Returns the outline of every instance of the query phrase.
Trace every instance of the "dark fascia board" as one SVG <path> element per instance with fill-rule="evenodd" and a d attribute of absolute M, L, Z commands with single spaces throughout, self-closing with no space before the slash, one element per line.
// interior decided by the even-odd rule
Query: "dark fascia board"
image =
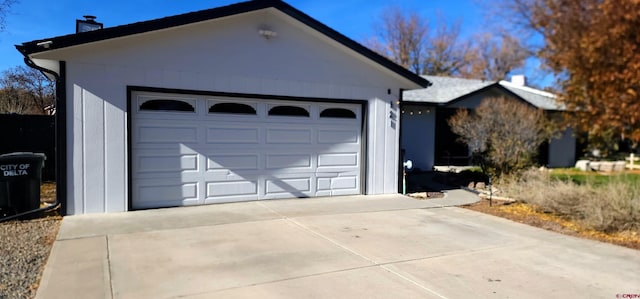
<path fill-rule="evenodd" d="M 431 85 L 429 81 L 415 74 L 356 42 L 280 0 L 253 0 L 211 9 L 172 16 L 92 31 L 73 34 L 27 42 L 15 47 L 25 56 L 38 53 L 84 44 L 143 33 L 200 22 L 268 8 L 274 8 L 284 13 L 366 57 L 414 83 L 425 88 Z M 38 45 L 47 41 L 48 48 Z"/>
<path fill-rule="evenodd" d="M 452 105 L 456 103 L 464 100 L 479 93 L 487 91 L 493 88 L 497 88 L 497 89 L 510 95 L 514 98 L 526 104 L 531 107 L 538 109 L 538 107 L 527 101 L 518 95 L 505 88 L 497 82 L 491 84 L 462 96 L 445 103 L 440 104 L 445 107 Z"/>

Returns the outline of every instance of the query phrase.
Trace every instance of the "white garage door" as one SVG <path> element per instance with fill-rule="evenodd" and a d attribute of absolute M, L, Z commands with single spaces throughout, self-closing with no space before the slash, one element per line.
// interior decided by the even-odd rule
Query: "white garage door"
<path fill-rule="evenodd" d="M 132 98 L 132 205 L 133 209 L 267 199 L 361 194 L 362 170 L 362 113 L 360 104 L 286 101 L 140 93 L 133 93 Z"/>

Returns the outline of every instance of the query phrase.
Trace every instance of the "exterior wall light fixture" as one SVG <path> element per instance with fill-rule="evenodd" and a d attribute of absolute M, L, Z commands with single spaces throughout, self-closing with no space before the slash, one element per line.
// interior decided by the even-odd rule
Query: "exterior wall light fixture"
<path fill-rule="evenodd" d="M 52 43 L 52 41 L 42 41 L 44 42 L 40 42 L 36 44 L 37 46 L 42 47 L 46 49 L 50 48 L 50 47 Z"/>
<path fill-rule="evenodd" d="M 263 28 L 265 29 L 259 29 L 258 33 L 263 37 L 268 40 L 277 36 L 277 32 L 273 31 L 269 29 Z"/>

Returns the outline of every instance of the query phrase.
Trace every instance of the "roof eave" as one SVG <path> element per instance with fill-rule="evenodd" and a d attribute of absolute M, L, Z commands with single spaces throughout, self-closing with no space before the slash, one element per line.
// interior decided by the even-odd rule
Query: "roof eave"
<path fill-rule="evenodd" d="M 276 7 L 284 2 L 278 0 L 266 0 L 262 1 L 248 1 L 210 9 L 150 20 L 90 31 L 71 34 L 50 38 L 35 40 L 30 42 L 26 42 L 21 45 L 16 47 L 20 51 L 28 55 L 83 44 L 121 37 L 149 32 L 174 27 L 196 23 L 200 22 L 271 7 Z M 40 46 L 41 43 L 51 41 L 47 47 Z"/>

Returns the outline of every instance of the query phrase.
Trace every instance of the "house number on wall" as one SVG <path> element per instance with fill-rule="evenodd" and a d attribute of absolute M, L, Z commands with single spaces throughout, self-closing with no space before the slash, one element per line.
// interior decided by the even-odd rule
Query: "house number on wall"
<path fill-rule="evenodd" d="M 389 117 L 391 122 L 391 126 L 394 130 L 396 128 L 397 114 L 393 111 L 394 110 L 390 111 Z"/>

